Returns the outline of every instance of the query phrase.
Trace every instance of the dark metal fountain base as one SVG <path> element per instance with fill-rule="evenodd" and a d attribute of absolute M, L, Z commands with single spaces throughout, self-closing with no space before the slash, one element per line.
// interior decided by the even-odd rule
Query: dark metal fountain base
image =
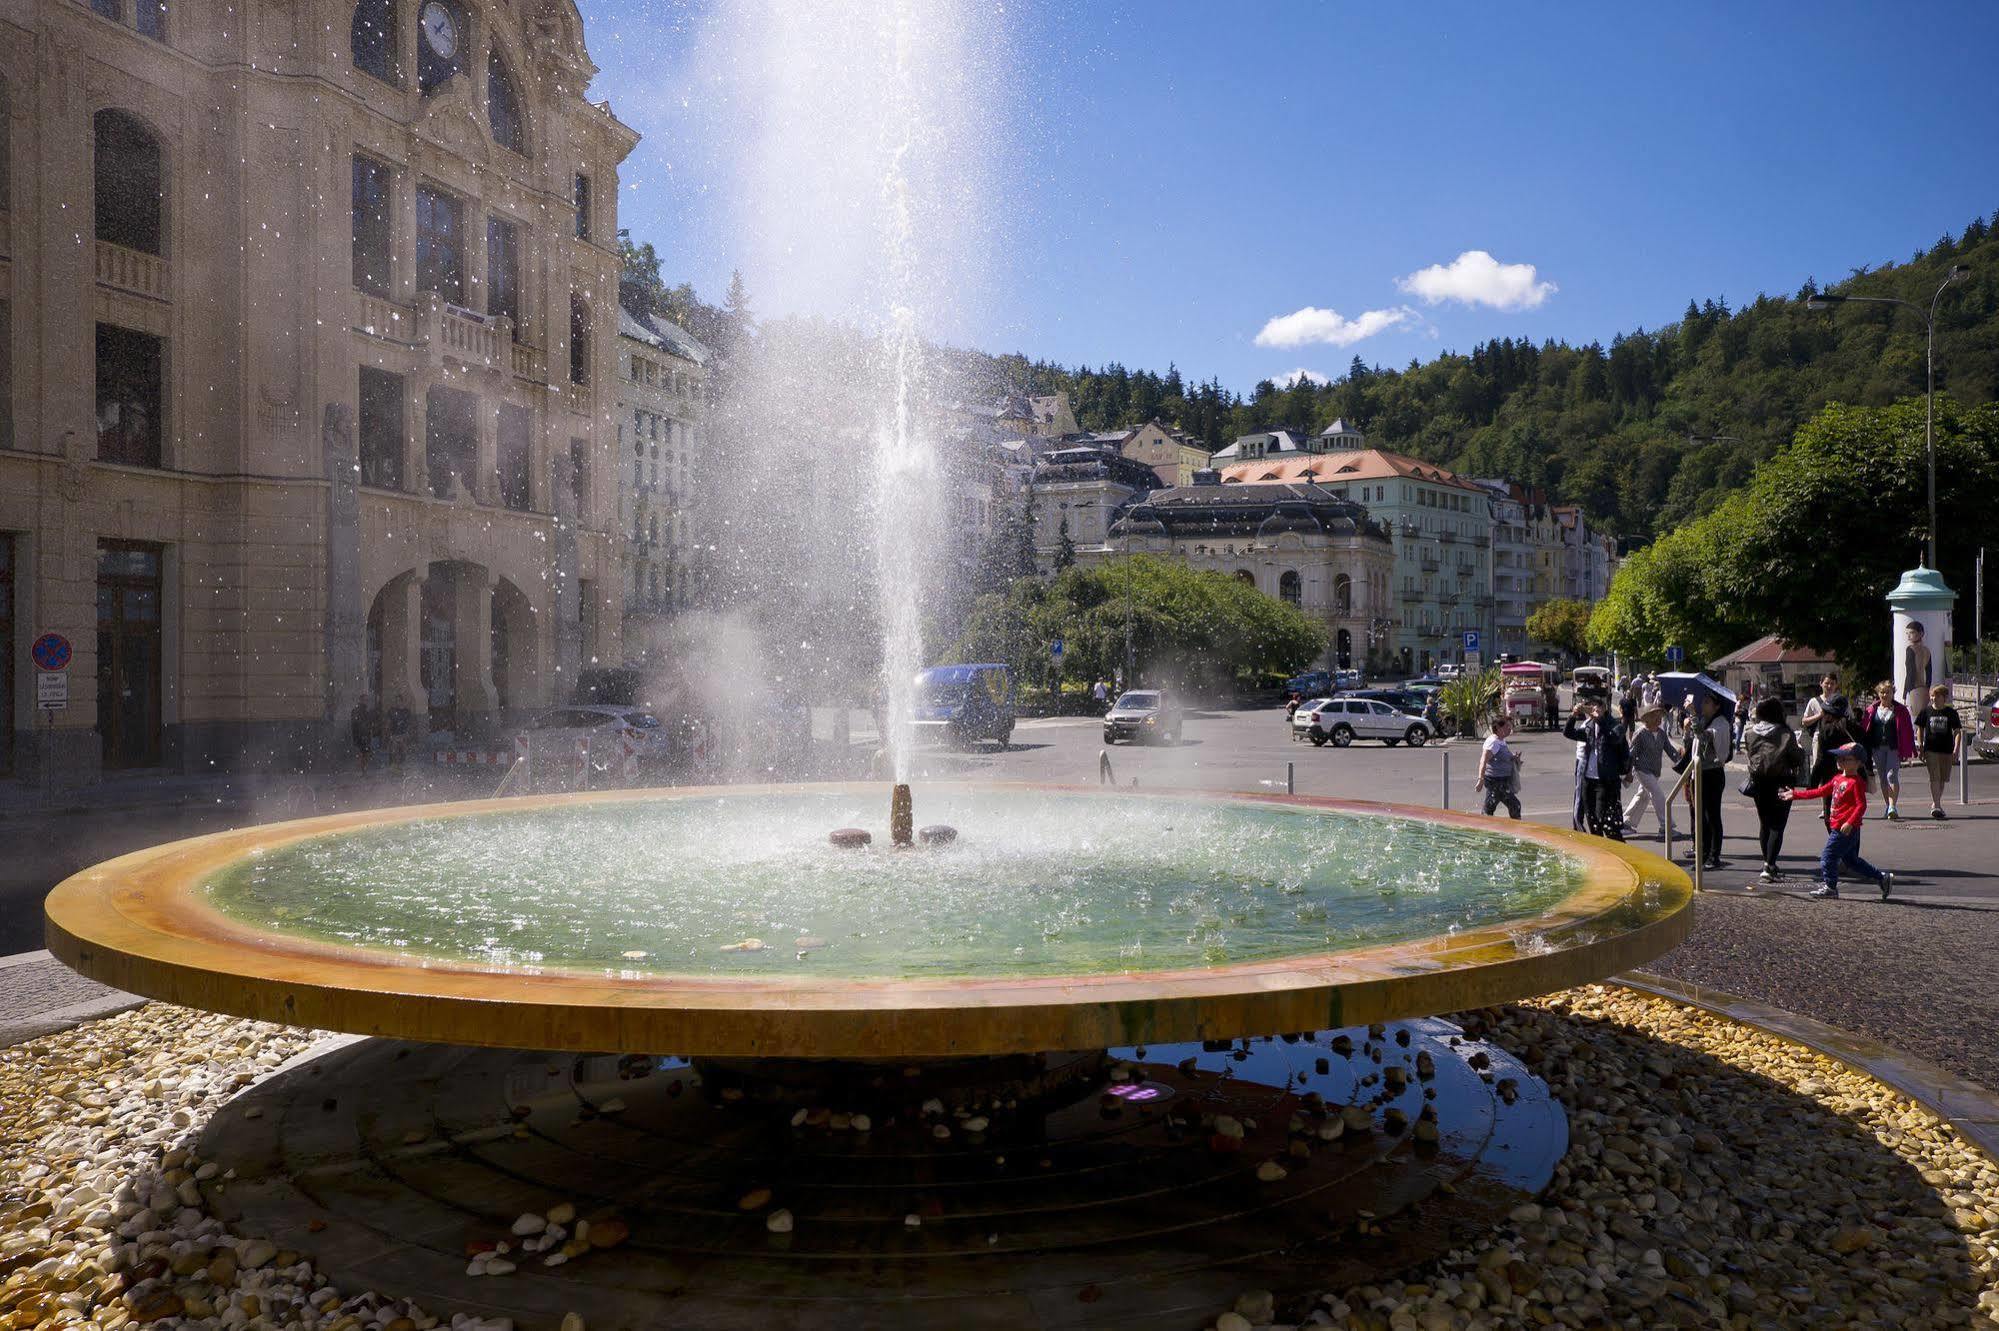
<path fill-rule="evenodd" d="M 991 1328 L 1203 1325 L 1248 1287 L 1298 1293 L 1375 1279 L 1453 1247 L 1544 1187 L 1567 1146 L 1566 1118 L 1542 1085 L 1509 1057 L 1436 1019 L 1392 1025 L 1382 1038 L 1335 1032 L 1206 1048 L 1199 1044 L 995 1062 L 996 1082 L 964 1062 L 941 1069 L 872 1069 L 869 1104 L 817 1103 L 825 1069 L 490 1051 L 383 1041 L 356 1041 L 296 1064 L 235 1100 L 207 1128 L 199 1152 L 237 1173 L 209 1200 L 234 1229 L 309 1253 L 342 1288 L 418 1298 L 434 1312 L 513 1316 L 527 1326 L 552 1325 L 571 1310 L 596 1326 Z M 515 1217 L 565 1202 L 586 1219 L 624 1221 L 630 1237 L 552 1268 L 516 1251 L 517 1271 L 494 1278 L 465 1275 L 468 1247 L 508 1240 Z M 771 1232 L 768 1218 L 781 1207 L 794 1219 L 790 1232 Z M 1365 1108 L 1366 1128 L 1348 1127 L 1348 1105 Z"/>

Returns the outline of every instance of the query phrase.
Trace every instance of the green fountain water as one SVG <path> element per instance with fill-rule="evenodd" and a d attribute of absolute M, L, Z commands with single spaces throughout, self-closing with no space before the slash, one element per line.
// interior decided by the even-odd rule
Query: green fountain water
<path fill-rule="evenodd" d="M 827 845 L 827 828 L 881 823 L 882 800 L 834 791 L 737 794 L 454 817 L 336 834 L 259 853 L 216 874 L 205 888 L 219 911 L 263 929 L 414 958 L 508 969 L 562 968 L 615 973 L 723 976 L 806 974 L 855 978 L 1007 977 L 1171 969 L 1299 956 L 1421 938 L 1540 913 L 1578 888 L 1583 870 L 1572 856 L 1505 835 L 1425 822 L 1231 801 L 939 789 L 919 791 L 917 821 L 953 823 L 963 834 L 957 845 L 892 852 L 878 827 L 875 847 L 857 852 Z"/>

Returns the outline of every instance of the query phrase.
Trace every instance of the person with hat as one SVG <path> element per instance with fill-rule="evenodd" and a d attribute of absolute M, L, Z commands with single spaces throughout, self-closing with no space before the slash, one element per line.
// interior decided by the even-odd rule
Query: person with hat
<path fill-rule="evenodd" d="M 1579 777 L 1582 789 L 1582 812 L 1588 832 L 1614 840 L 1623 840 L 1620 788 L 1629 769 L 1629 746 L 1604 694 L 1594 693 L 1579 700 L 1562 733 L 1578 743 Z"/>
<path fill-rule="evenodd" d="M 1780 798 L 1787 800 L 1824 797 L 1831 799 L 1827 840 L 1821 854 L 1821 885 L 1808 894 L 1813 899 L 1838 899 L 1840 870 L 1845 867 L 1877 883 L 1882 901 L 1891 897 L 1894 874 L 1874 867 L 1860 856 L 1860 839 L 1866 811 L 1867 782 L 1863 774 L 1866 757 L 1860 742 L 1847 742 L 1836 747 L 1830 755 L 1837 765 L 1837 774 L 1824 784 L 1806 789 L 1787 789 L 1780 792 Z"/>
<path fill-rule="evenodd" d="M 1665 708 L 1654 701 L 1643 706 L 1637 714 L 1638 727 L 1632 731 L 1629 742 L 1631 767 L 1629 775 L 1639 788 L 1624 807 L 1623 818 L 1627 834 L 1635 833 L 1649 804 L 1659 825 L 1657 836 L 1663 840 L 1668 802 L 1661 781 L 1665 762 L 1678 760 L 1679 752 L 1663 729 Z"/>

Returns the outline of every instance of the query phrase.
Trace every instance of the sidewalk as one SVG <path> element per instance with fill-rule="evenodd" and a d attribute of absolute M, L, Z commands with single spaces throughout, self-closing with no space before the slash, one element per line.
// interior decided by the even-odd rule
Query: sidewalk
<path fill-rule="evenodd" d="M 43 950 L 0 957 L 0 1048 L 18 1044 L 138 1005 L 146 1000 L 96 983 L 74 973 Z"/>

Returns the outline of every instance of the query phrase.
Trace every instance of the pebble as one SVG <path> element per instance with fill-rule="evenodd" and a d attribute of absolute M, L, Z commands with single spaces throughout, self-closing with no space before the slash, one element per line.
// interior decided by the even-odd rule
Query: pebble
<path fill-rule="evenodd" d="M 787 1209 L 781 1208 L 772 1212 L 766 1217 L 765 1224 L 767 1231 L 776 1234 L 789 1233 L 793 1231 L 795 1223 L 793 1213 Z"/>

